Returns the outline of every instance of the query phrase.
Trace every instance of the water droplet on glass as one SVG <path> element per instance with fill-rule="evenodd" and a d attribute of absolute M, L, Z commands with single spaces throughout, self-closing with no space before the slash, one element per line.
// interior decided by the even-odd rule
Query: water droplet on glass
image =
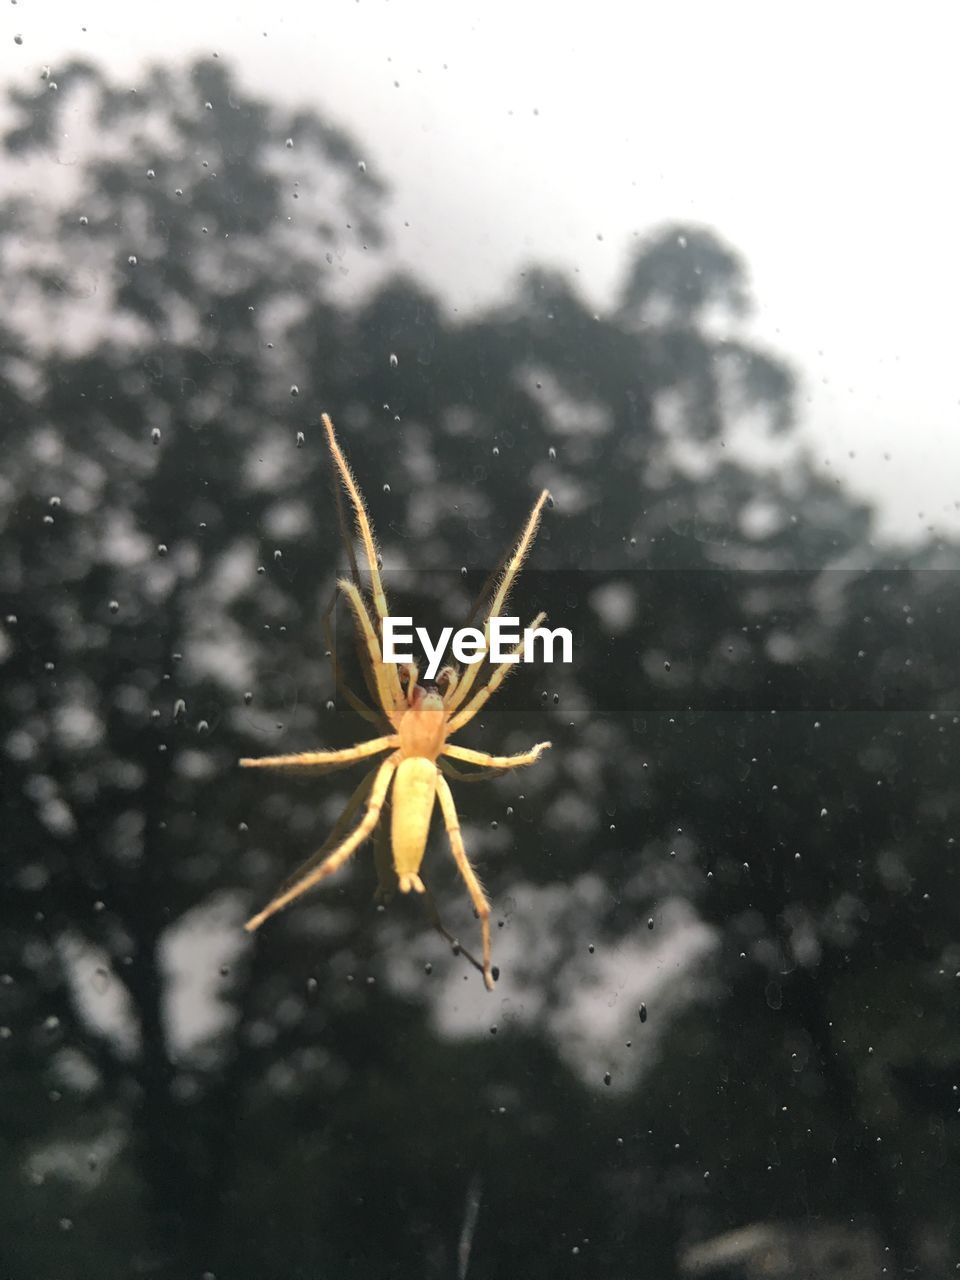
<path fill-rule="evenodd" d="M 391 494 L 391 487 L 389 483 L 384 483 L 383 488 L 382 486 L 384 494 Z"/>
<path fill-rule="evenodd" d="M 108 605 L 110 613 L 115 614 L 119 611 L 120 605 L 117 600 L 111 600 Z"/>
<path fill-rule="evenodd" d="M 647 1008 L 645 1003 L 641 1003 L 638 1012 L 641 1023 L 645 1023 L 647 1019 Z"/>
<path fill-rule="evenodd" d="M 285 141 L 285 147 L 288 149 L 292 149 L 294 145 L 294 140 L 289 136 Z"/>
<path fill-rule="evenodd" d="M 361 173 L 365 173 L 367 169 L 366 162 L 362 159 L 357 162 L 357 168 Z"/>
<path fill-rule="evenodd" d="M 394 353 L 389 354 L 389 364 L 392 369 L 397 369 L 399 364 L 399 360 L 397 355 Z"/>
<path fill-rule="evenodd" d="M 296 384 L 292 384 L 289 393 L 291 397 L 295 397 L 299 396 L 299 386 Z"/>
<path fill-rule="evenodd" d="M 197 725 L 197 734 L 204 734 L 209 732 L 210 728 L 209 722 L 202 718 Z"/>
<path fill-rule="evenodd" d="M 136 255 L 129 255 L 127 260 L 129 265 L 132 267 L 138 266 L 138 260 Z"/>
<path fill-rule="evenodd" d="M 159 444 L 162 438 L 162 433 L 159 427 L 154 427 L 151 431 L 151 439 L 154 444 Z"/>
<path fill-rule="evenodd" d="M 301 431 L 296 432 L 296 446 L 298 449 L 303 447 L 305 440 L 305 434 Z"/>
<path fill-rule="evenodd" d="M 89 221 L 87 215 L 81 215 L 79 218 L 79 225 L 83 226 L 87 226 Z"/>
<path fill-rule="evenodd" d="M 333 712 L 335 709 L 335 703 L 332 699 L 328 699 L 325 704 L 325 709 L 329 712 Z"/>
<path fill-rule="evenodd" d="M 156 177 L 155 170 L 151 169 L 146 170 L 146 176 L 148 180 L 152 180 Z"/>
<path fill-rule="evenodd" d="M 253 698 L 253 693 L 250 691 L 246 691 L 243 696 L 243 700 L 246 705 L 251 705 Z"/>
<path fill-rule="evenodd" d="M 165 557 L 168 553 L 168 548 L 166 544 L 160 543 L 157 547 L 157 554 L 161 557 Z"/>
<path fill-rule="evenodd" d="M 548 458 L 552 461 L 556 460 L 556 449 L 551 446 L 548 450 Z"/>
<path fill-rule="evenodd" d="M 499 457 L 500 451 L 498 446 L 494 446 L 492 449 L 492 455 L 495 457 Z"/>

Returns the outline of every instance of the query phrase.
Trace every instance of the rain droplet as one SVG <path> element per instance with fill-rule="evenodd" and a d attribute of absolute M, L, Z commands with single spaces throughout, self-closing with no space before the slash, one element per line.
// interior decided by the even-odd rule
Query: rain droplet
<path fill-rule="evenodd" d="M 285 147 L 288 149 L 292 149 L 294 145 L 294 140 L 289 136 L 285 141 Z"/>
<path fill-rule="evenodd" d="M 604 1073 L 603 1082 L 605 1086 L 610 1086 L 612 1081 L 612 1077 L 610 1072 Z"/>
<path fill-rule="evenodd" d="M 156 177 L 155 170 L 151 169 L 146 170 L 146 176 L 148 180 L 152 180 Z"/>
<path fill-rule="evenodd" d="M 132 267 L 138 266 L 138 260 L 136 255 L 129 255 L 127 260 L 129 265 Z"/>
<path fill-rule="evenodd" d="M 289 395 L 294 398 L 300 395 L 299 386 L 296 384 L 291 384 Z"/>
<path fill-rule="evenodd" d="M 165 557 L 168 553 L 168 548 L 166 544 L 160 543 L 157 547 L 157 552 L 160 557 Z"/>
<path fill-rule="evenodd" d="M 397 355 L 395 353 L 391 353 L 389 357 L 389 364 L 392 369 L 397 369 L 399 364 L 399 360 Z"/>
<path fill-rule="evenodd" d="M 645 1023 L 647 1019 L 647 1008 L 645 1003 L 641 1003 L 638 1011 L 640 1020 L 643 1023 Z"/>
<path fill-rule="evenodd" d="M 548 458 L 552 461 L 556 460 L 557 455 L 555 448 L 551 446 L 548 450 Z"/>
<path fill-rule="evenodd" d="M 386 495 L 391 493 L 391 487 L 389 483 L 384 483 L 383 487 L 383 491 Z"/>
<path fill-rule="evenodd" d="M 210 728 L 209 722 L 202 718 L 197 725 L 197 734 L 204 734 L 209 732 Z"/>
<path fill-rule="evenodd" d="M 79 225 L 83 226 L 87 226 L 89 221 L 87 215 L 81 215 L 79 218 Z"/>
<path fill-rule="evenodd" d="M 120 606 L 119 602 L 116 600 L 111 600 L 109 603 L 109 610 L 112 614 L 116 614 L 119 610 Z"/>
<path fill-rule="evenodd" d="M 500 451 L 498 446 L 494 446 L 492 449 L 492 455 L 495 457 L 499 457 Z"/>
<path fill-rule="evenodd" d="M 154 427 L 151 431 L 151 439 L 154 444 L 159 444 L 162 438 L 162 433 L 159 427 Z"/>
<path fill-rule="evenodd" d="M 296 446 L 298 449 L 302 448 L 305 442 L 305 437 L 304 432 L 298 431 L 296 434 Z"/>
<path fill-rule="evenodd" d="M 365 173 L 367 169 L 366 162 L 362 159 L 357 162 L 357 168 L 361 173 Z"/>

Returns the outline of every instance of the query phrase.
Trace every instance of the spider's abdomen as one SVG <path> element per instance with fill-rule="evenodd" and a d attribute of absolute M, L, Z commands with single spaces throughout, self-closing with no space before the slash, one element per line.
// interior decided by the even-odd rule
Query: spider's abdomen
<path fill-rule="evenodd" d="M 418 873 L 424 853 L 436 794 L 437 768 L 433 761 L 422 756 L 412 756 L 400 761 L 393 784 L 391 834 L 394 863 L 401 892 L 408 892 L 411 888 L 422 893 L 423 889 Z"/>

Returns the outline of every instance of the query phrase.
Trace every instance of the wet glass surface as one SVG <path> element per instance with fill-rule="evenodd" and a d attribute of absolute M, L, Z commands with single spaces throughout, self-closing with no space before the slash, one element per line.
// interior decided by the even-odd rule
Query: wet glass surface
<path fill-rule="evenodd" d="M 576 273 L 528 250 L 525 270 L 484 307 L 456 310 L 434 279 L 389 256 L 407 221 L 349 114 L 251 89 L 256 62 L 209 54 L 123 75 L 89 54 L 40 71 L 20 60 L 4 111 L 0 510 L 0 912 L 0 1259 L 10 1280 L 112 1277 L 775 1277 L 947 1276 L 957 1265 L 960 938 L 957 917 L 959 544 L 942 521 L 907 537 L 883 531 L 884 506 L 812 454 L 803 410 L 811 373 L 748 321 L 750 247 L 699 221 L 662 220 L 629 241 L 604 307 Z M 328 834 L 361 774 L 310 777 L 240 771 L 239 757 L 348 746 L 374 734 L 336 689 L 321 623 L 346 560 L 319 419 L 331 412 L 377 528 L 394 609 L 431 628 L 460 625 L 544 486 L 553 497 L 513 602 L 525 622 L 541 609 L 574 636 L 571 664 L 522 666 L 457 741 L 499 754 L 553 742 L 534 767 L 454 789 L 467 845 L 493 903 L 494 992 L 434 928 L 415 894 L 378 906 L 369 844 L 334 879 L 250 936 L 242 923 Z M 479 928 L 435 817 L 424 868 L 446 929 L 476 952 Z M 460 255 L 483 254 L 490 212 L 479 210 Z M 341 606 L 333 633 L 358 688 L 348 620 Z"/>

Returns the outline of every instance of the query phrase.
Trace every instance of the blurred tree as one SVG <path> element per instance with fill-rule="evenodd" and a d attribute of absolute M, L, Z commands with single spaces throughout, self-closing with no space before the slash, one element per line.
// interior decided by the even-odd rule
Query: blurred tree
<path fill-rule="evenodd" d="M 936 1107 L 922 1123 L 890 1082 L 941 1076 L 957 1059 L 954 780 L 956 598 L 947 574 L 830 572 L 868 554 L 869 512 L 797 458 L 777 471 L 748 468 L 724 444 L 746 418 L 782 434 L 791 422 L 792 372 L 737 336 L 748 298 L 740 259 L 707 230 L 672 226 L 639 246 L 616 307 L 597 316 L 564 278 L 533 267 L 496 311 L 458 324 L 413 279 L 383 278 L 380 196 L 347 136 L 306 112 L 291 117 L 245 94 L 217 61 L 153 72 L 131 94 L 78 63 L 37 94 L 15 88 L 7 149 L 22 189 L 0 209 L 0 283 L 8 315 L 0 384 L 3 794 L 2 1132 L 2 1226 L 15 1274 L 153 1273 L 449 1275 L 466 1248 L 477 1274 L 555 1277 L 586 1255 L 597 1274 L 675 1274 L 681 1244 L 765 1219 L 859 1220 L 888 1246 L 888 1266 L 934 1274 L 955 1251 L 956 1140 Z M 244 912 L 329 824 L 348 784 L 238 778 L 238 755 L 352 740 L 360 729 L 336 706 L 317 624 L 340 555 L 315 420 L 331 409 L 372 506 L 387 562 L 429 624 L 463 618 L 472 576 L 496 563 L 541 483 L 557 498 L 517 600 L 575 631 L 574 668 L 515 677 L 474 740 L 506 749 L 549 731 L 556 748 L 533 772 L 466 795 L 472 843 L 505 921 L 499 939 L 513 1002 L 496 1037 L 456 1039 L 437 1030 L 463 972 L 451 963 L 429 976 L 412 958 L 433 955 L 423 920 L 398 908 L 373 927 L 366 867 L 274 924 L 254 949 L 239 934 Z M 467 929 L 460 892 L 440 870 L 442 895 Z M 645 980 L 658 991 L 639 1023 L 633 998 Z M 67 117 L 75 155 L 55 170 Z"/>

